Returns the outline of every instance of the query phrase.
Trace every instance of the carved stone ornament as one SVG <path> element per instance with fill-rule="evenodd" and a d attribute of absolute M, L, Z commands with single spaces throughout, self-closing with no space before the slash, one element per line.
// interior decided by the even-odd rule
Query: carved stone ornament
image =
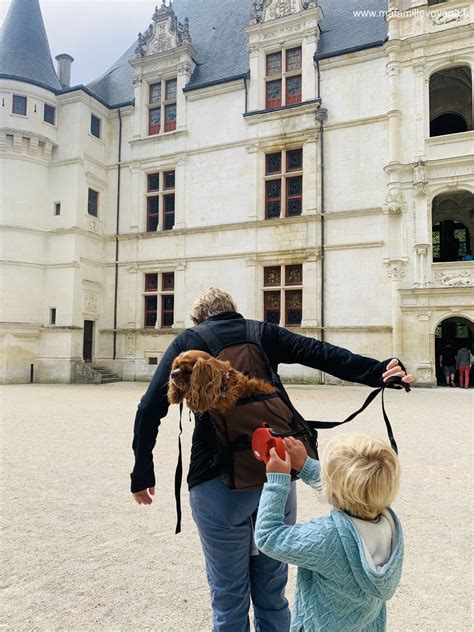
<path fill-rule="evenodd" d="M 404 263 L 398 260 L 390 261 L 386 264 L 388 269 L 387 273 L 389 277 L 392 281 L 398 281 L 402 279 L 405 275 Z"/>
<path fill-rule="evenodd" d="M 173 9 L 171 0 L 167 6 L 166 0 L 162 0 L 162 4 L 159 9 L 156 5 L 155 11 L 152 17 L 152 22 L 144 33 L 139 33 L 135 51 L 136 57 L 144 57 L 148 55 L 152 55 L 167 51 L 180 46 L 191 43 L 191 38 L 189 28 L 189 21 L 186 16 L 184 23 L 179 22 Z"/>
<path fill-rule="evenodd" d="M 424 161 L 420 159 L 413 164 L 414 174 L 413 179 L 415 191 L 417 195 L 425 194 L 426 192 L 427 179 L 426 172 L 426 165 Z"/>
<path fill-rule="evenodd" d="M 467 270 L 465 271 L 458 271 L 450 273 L 446 272 L 438 272 L 436 276 L 437 285 L 438 284 L 444 287 L 474 287 L 474 280 L 471 274 L 471 271 Z"/>
<path fill-rule="evenodd" d="M 130 356 L 134 356 L 135 352 L 135 336 L 134 332 L 128 332 L 127 335 L 127 355 Z"/>
<path fill-rule="evenodd" d="M 404 206 L 404 197 L 402 192 L 398 190 L 392 189 L 388 193 L 385 199 L 384 208 L 384 212 L 389 215 L 399 215 L 402 213 Z"/>
<path fill-rule="evenodd" d="M 89 231 L 99 234 L 103 234 L 103 229 L 101 221 L 90 218 L 89 217 L 87 221 L 88 229 Z"/>
<path fill-rule="evenodd" d="M 91 312 L 96 313 L 97 311 L 97 294 L 89 292 L 84 293 L 84 310 L 88 312 Z"/>
<path fill-rule="evenodd" d="M 317 0 L 252 0 L 251 10 L 249 23 L 252 25 L 262 22 L 285 17 L 304 10 L 318 7 Z"/>
<path fill-rule="evenodd" d="M 417 381 L 421 383 L 431 383 L 432 381 L 432 369 L 428 368 L 421 368 L 417 369 Z"/>
<path fill-rule="evenodd" d="M 459 22 L 463 20 L 465 16 L 465 12 L 461 10 L 458 9 L 454 10 L 448 10 L 437 12 L 430 12 L 430 16 L 432 21 L 434 25 L 444 25 L 455 22 Z"/>

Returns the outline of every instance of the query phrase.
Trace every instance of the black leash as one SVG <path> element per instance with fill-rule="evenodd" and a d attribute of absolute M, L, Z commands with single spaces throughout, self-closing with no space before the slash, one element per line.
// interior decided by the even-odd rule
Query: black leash
<path fill-rule="evenodd" d="M 182 448 L 181 443 L 182 427 L 182 423 L 183 401 L 179 405 L 179 425 L 178 448 L 178 460 L 175 475 L 175 495 L 177 519 L 175 534 L 181 533 L 181 519 L 182 515 L 180 490 L 181 491 L 183 467 L 182 464 Z"/>
<path fill-rule="evenodd" d="M 339 422 L 330 422 L 306 420 L 307 423 L 314 428 L 321 429 L 328 429 L 340 426 L 351 421 L 366 409 L 379 394 L 382 393 L 382 412 L 387 431 L 388 436 L 391 446 L 398 455 L 398 447 L 394 437 L 392 427 L 385 409 L 384 392 L 386 388 L 391 388 L 398 389 L 404 388 L 406 392 L 410 392 L 411 388 L 409 384 L 402 381 L 402 379 L 398 376 L 389 378 L 383 386 L 371 392 L 361 407 L 344 420 Z"/>

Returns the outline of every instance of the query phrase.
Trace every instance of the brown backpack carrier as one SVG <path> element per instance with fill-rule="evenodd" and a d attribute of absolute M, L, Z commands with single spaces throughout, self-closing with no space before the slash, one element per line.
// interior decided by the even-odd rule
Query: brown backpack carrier
<path fill-rule="evenodd" d="M 282 388 L 278 377 L 271 366 L 260 342 L 259 322 L 246 320 L 246 341 L 224 347 L 206 323 L 192 329 L 205 342 L 211 354 L 218 359 L 229 361 L 233 367 L 250 378 L 265 379 L 278 389 L 273 395 L 256 395 L 250 398 L 239 400 L 234 409 L 225 415 L 210 410 L 209 414 L 215 429 L 219 448 L 218 461 L 223 480 L 229 489 L 237 491 L 260 489 L 266 481 L 265 464 L 255 458 L 252 451 L 251 442 L 254 431 L 265 424 L 280 435 L 297 437 L 304 443 L 309 456 L 317 459 L 317 432 L 306 423 L 293 407 L 288 397 Z"/>

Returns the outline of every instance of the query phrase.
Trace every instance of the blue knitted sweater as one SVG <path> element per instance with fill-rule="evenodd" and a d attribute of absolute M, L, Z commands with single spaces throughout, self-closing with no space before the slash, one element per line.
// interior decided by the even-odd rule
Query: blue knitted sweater
<path fill-rule="evenodd" d="M 284 524 L 284 509 L 291 483 L 290 474 L 269 473 L 260 500 L 255 535 L 257 547 L 272 558 L 298 566 L 297 585 L 292 619 L 291 632 L 379 632 L 386 630 L 386 601 L 392 597 L 400 580 L 403 554 L 403 536 L 399 520 L 393 511 L 389 510 L 396 527 L 396 537 L 390 558 L 380 572 L 375 571 L 367 561 L 362 540 L 352 520 L 343 511 L 333 510 L 329 516 L 319 518 L 303 524 L 289 525 Z M 319 482 L 320 462 L 308 458 L 299 476 L 306 483 Z"/>

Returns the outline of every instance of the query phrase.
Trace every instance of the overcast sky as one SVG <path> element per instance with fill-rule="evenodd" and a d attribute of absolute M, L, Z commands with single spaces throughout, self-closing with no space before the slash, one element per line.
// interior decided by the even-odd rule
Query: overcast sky
<path fill-rule="evenodd" d="M 119 2 L 115 0 L 39 0 L 53 58 L 60 53 L 69 53 L 75 60 L 72 66 L 71 84 L 85 84 L 98 77 L 110 67 L 127 49 L 135 40 L 139 31 L 144 31 L 150 23 L 155 4 L 161 4 L 161 0 L 127 0 Z M 11 1 L 0 0 L 0 22 L 3 24 Z"/>

